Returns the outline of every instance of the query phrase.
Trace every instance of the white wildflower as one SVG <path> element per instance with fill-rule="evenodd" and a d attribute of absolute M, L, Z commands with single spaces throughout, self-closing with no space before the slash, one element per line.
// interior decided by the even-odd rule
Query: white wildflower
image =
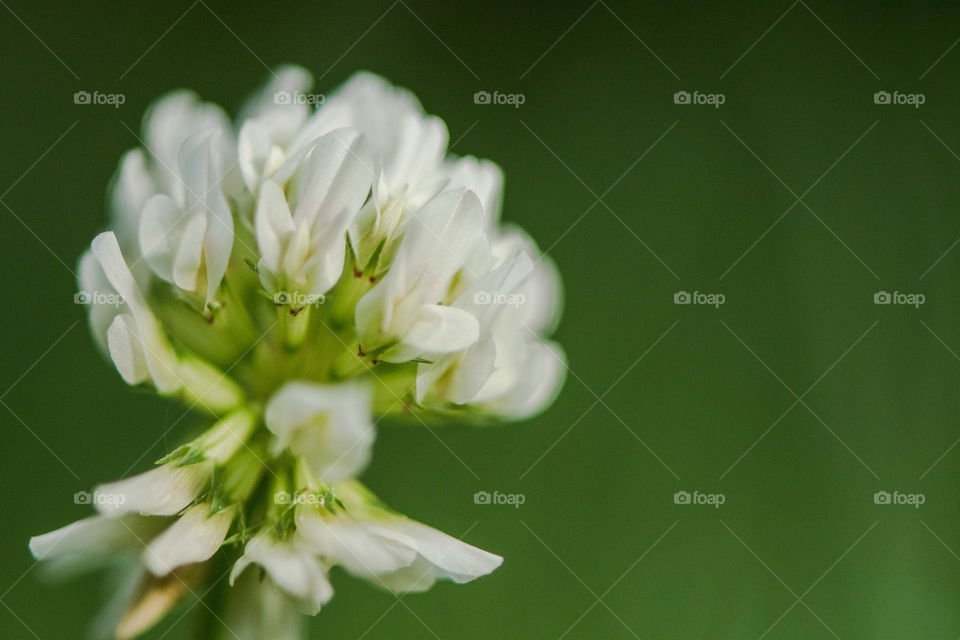
<path fill-rule="evenodd" d="M 370 462 L 379 419 L 392 413 L 414 413 L 422 422 L 438 417 L 517 419 L 543 410 L 557 394 L 566 369 L 562 350 L 548 339 L 559 317 L 562 296 L 556 267 L 522 231 L 500 224 L 503 175 L 491 161 L 447 155 L 447 129 L 439 118 L 426 114 L 413 94 L 369 73 L 359 73 L 332 95 L 310 94 L 311 77 L 305 70 L 287 66 L 241 107 L 233 123 L 223 110 L 183 90 L 161 99 L 144 117 L 143 146 L 124 155 L 110 189 L 111 228 L 95 237 L 80 262 L 78 302 L 88 303 L 92 336 L 129 385 L 143 385 L 205 413 L 206 429 L 162 458 L 152 470 L 95 488 L 91 500 L 99 514 L 30 540 L 31 552 L 60 574 L 105 566 L 115 572 L 114 596 L 96 626 L 103 634 L 129 639 L 145 632 L 190 594 L 225 589 L 216 638 L 299 640 L 306 629 L 299 614 L 316 614 L 334 595 L 328 575 L 335 566 L 394 592 L 423 591 L 442 578 L 460 584 L 491 573 L 503 559 L 390 510 L 356 480 Z M 232 566 L 229 583 L 219 583 L 221 566 Z"/>

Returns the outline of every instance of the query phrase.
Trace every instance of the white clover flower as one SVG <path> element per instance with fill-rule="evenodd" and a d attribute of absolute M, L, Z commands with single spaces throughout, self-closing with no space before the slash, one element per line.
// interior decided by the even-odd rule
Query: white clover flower
<path fill-rule="evenodd" d="M 99 485 L 90 497 L 99 514 L 30 540 L 31 552 L 59 574 L 108 566 L 117 579 L 114 595 L 97 624 L 100 634 L 129 639 L 146 631 L 189 594 L 224 589 L 221 637 L 297 639 L 304 637 L 302 614 L 315 615 L 334 596 L 328 573 L 337 567 L 394 592 L 424 591 L 440 579 L 463 583 L 495 571 L 503 559 L 387 509 L 356 479 L 370 462 L 380 417 L 414 413 L 423 423 L 433 418 L 516 419 L 539 412 L 552 402 L 563 382 L 564 352 L 548 339 L 559 317 L 562 296 L 557 269 L 523 231 L 500 224 L 503 175 L 493 162 L 447 154 L 447 130 L 441 119 L 425 114 L 415 96 L 370 73 L 358 73 L 332 95 L 309 94 L 312 78 L 302 68 L 284 67 L 240 108 L 233 123 L 223 110 L 183 90 L 163 98 L 146 114 L 142 147 L 124 155 L 110 189 L 111 228 L 95 237 L 79 264 L 80 301 L 88 303 L 91 333 L 126 383 L 149 388 L 205 413 L 208 427 L 139 475 Z M 217 580 L 229 565 L 229 585 Z"/>

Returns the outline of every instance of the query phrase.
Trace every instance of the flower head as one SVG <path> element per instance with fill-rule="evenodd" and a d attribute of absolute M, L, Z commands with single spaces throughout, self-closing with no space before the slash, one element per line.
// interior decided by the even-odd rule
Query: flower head
<path fill-rule="evenodd" d="M 315 614 L 334 596 L 328 575 L 335 566 L 393 592 L 424 591 L 440 578 L 463 583 L 495 571 L 503 559 L 392 511 L 356 479 L 370 463 L 379 417 L 519 419 L 549 405 L 563 381 L 564 352 L 546 339 L 558 318 L 561 294 L 556 268 L 521 230 L 499 224 L 503 175 L 492 162 L 448 154 L 445 123 L 424 113 L 414 95 L 366 72 L 355 76 L 314 110 L 297 98 L 311 86 L 309 73 L 289 66 L 246 102 L 233 123 L 221 109 L 184 90 L 167 96 L 149 110 L 142 129 L 145 147 L 125 154 L 113 180 L 110 229 L 98 235 L 80 261 L 79 286 L 91 295 L 89 321 L 94 340 L 129 385 L 145 386 L 210 415 L 209 427 L 137 476 L 97 486 L 93 498 L 99 514 L 30 540 L 31 552 L 63 573 L 110 565 L 122 576 L 115 600 L 98 625 L 105 634 L 127 639 L 147 630 L 188 593 L 218 584 L 215 567 L 231 567 L 224 619 L 234 638 L 299 638 L 303 628 L 295 612 Z"/>

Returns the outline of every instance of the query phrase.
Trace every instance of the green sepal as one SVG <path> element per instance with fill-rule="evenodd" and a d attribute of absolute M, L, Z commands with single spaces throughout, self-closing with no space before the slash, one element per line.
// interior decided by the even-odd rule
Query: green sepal
<path fill-rule="evenodd" d="M 370 276 L 374 275 L 375 271 L 378 266 L 380 257 L 386 242 L 386 237 L 379 242 L 366 266 L 364 267 L 363 272 L 366 275 Z"/>
<path fill-rule="evenodd" d="M 159 465 L 166 464 L 178 459 L 186 455 L 193 445 L 188 443 L 181 445 L 168 454 L 157 460 L 154 464 Z"/>

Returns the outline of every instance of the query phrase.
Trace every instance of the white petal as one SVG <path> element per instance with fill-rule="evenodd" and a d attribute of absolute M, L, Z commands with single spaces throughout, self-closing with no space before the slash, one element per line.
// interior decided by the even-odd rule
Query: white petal
<path fill-rule="evenodd" d="M 412 579 L 418 571 L 425 578 L 448 578 L 460 584 L 488 574 L 500 566 L 503 560 L 500 556 L 479 549 L 423 524 L 401 517 L 393 517 L 371 522 L 367 528 L 378 536 L 415 550 L 425 562 L 415 563 L 397 574 L 393 583 L 396 587 L 403 586 L 408 590 L 422 590 L 425 586 L 423 580 Z M 387 586 L 391 584 L 391 576 L 381 576 Z"/>
<path fill-rule="evenodd" d="M 94 501 L 99 512 L 104 515 L 117 516 L 126 513 L 140 513 L 144 515 L 175 515 L 193 502 L 206 485 L 209 478 L 209 471 L 204 464 L 195 464 L 182 467 L 164 465 L 138 475 L 118 481 L 101 485 L 96 489 Z"/>
<path fill-rule="evenodd" d="M 442 354 L 462 350 L 476 342 L 479 336 L 479 326 L 476 318 L 468 312 L 458 308 L 434 305 L 424 305 L 411 327 L 404 336 L 400 345 L 390 349 L 383 354 L 382 359 L 391 362 L 405 362 L 425 354 Z"/>
<path fill-rule="evenodd" d="M 241 107 L 237 120 L 242 122 L 255 117 L 275 117 L 280 114 L 284 114 L 301 122 L 306 116 L 307 108 L 305 104 L 293 100 L 287 101 L 278 99 L 278 94 L 285 92 L 291 94 L 308 90 L 313 82 L 310 72 L 303 68 L 295 65 L 284 65 L 274 70 L 263 87 L 250 96 Z"/>
<path fill-rule="evenodd" d="M 331 222 L 346 212 L 356 214 L 366 198 L 373 177 L 372 162 L 363 146 L 360 132 L 352 129 L 338 129 L 323 136 L 315 142 L 292 181 L 295 202 L 294 219 L 297 224 L 305 224 L 311 228 L 312 234 L 327 233 L 339 233 L 345 231 L 345 225 L 340 229 L 327 229 Z"/>
<path fill-rule="evenodd" d="M 519 419 L 529 417 L 541 411 L 551 404 L 562 386 L 567 369 L 564 353 L 559 346 L 551 342 L 531 344 L 528 349 L 523 369 L 517 377 L 517 383 L 505 394 L 486 403 L 489 409 L 505 416 Z"/>
<path fill-rule="evenodd" d="M 52 563 L 50 568 L 57 573 L 73 573 L 97 567 L 110 562 L 125 550 L 135 550 L 143 545 L 143 540 L 151 536 L 156 524 L 138 516 L 121 518 L 107 518 L 103 516 L 92 516 L 39 536 L 32 537 L 29 544 L 30 551 L 36 559 Z"/>
<path fill-rule="evenodd" d="M 369 349 L 401 339 L 419 318 L 424 305 L 441 303 L 452 280 L 478 246 L 486 243 L 480 202 L 470 191 L 454 190 L 439 195 L 419 211 L 410 220 L 389 272 L 357 305 L 356 318 L 358 336 L 362 345 Z"/>
<path fill-rule="evenodd" d="M 458 357 L 441 358 L 432 363 L 418 365 L 417 397 L 422 400 L 433 385 L 440 383 L 444 389 L 434 389 L 440 400 L 460 404 L 473 402 L 482 389 L 486 389 L 492 376 L 502 380 L 506 372 L 502 369 L 511 367 L 515 358 L 521 358 L 528 331 L 516 321 L 497 334 L 497 319 L 503 312 L 514 312 L 522 299 L 515 293 L 534 268 L 531 260 L 521 251 L 500 266 L 490 271 L 458 297 L 452 307 L 468 312 L 477 319 L 479 327 L 478 341 Z M 511 377 L 504 384 L 512 384 L 515 378 Z M 503 341 L 504 335 L 512 340 Z"/>
<path fill-rule="evenodd" d="M 417 385 L 417 399 L 421 402 L 433 386 L 446 374 L 440 394 L 443 400 L 457 404 L 464 404 L 472 401 L 494 372 L 498 350 L 495 341 L 491 339 L 482 339 L 470 347 L 463 355 L 450 355 L 431 363 L 418 364 Z"/>
<path fill-rule="evenodd" d="M 396 131 L 392 148 L 384 150 L 384 181 L 392 191 L 396 192 L 407 185 L 414 184 L 424 179 L 429 172 L 438 166 L 445 152 L 448 136 L 446 127 L 441 119 L 433 117 L 425 117 L 418 113 L 409 112 L 402 115 L 390 124 Z"/>
<path fill-rule="evenodd" d="M 395 544 L 377 537 L 367 530 L 364 524 L 354 521 L 349 515 L 325 516 L 308 506 L 298 507 L 296 518 L 298 531 L 317 553 L 331 564 L 340 565 L 355 575 L 368 578 L 380 574 L 392 572 L 409 565 L 416 558 L 416 553 L 410 548 Z"/>
<path fill-rule="evenodd" d="M 530 374 L 528 361 L 532 358 L 531 351 L 537 344 L 537 340 L 522 327 L 513 322 L 500 322 L 493 330 L 492 334 L 487 340 L 494 344 L 495 354 L 494 366 L 488 378 L 479 389 L 475 389 L 474 395 L 463 401 L 474 403 L 482 403 L 510 393 L 515 386 L 526 384 L 520 377 Z M 539 374 L 539 370 L 531 373 Z"/>
<path fill-rule="evenodd" d="M 206 219 L 206 226 L 203 238 L 203 249 L 207 282 L 206 301 L 211 302 L 226 271 L 234 240 L 234 232 L 232 216 L 225 197 L 223 168 L 226 161 L 219 132 L 201 131 L 187 140 L 180 151 L 178 162 L 187 190 L 185 197 L 185 208 L 189 215 L 202 214 Z"/>
<path fill-rule="evenodd" d="M 301 93 L 310 87 L 311 81 L 308 73 L 298 67 L 278 71 L 278 76 L 265 87 L 255 99 L 242 109 L 238 119 L 242 124 L 238 138 L 238 156 L 242 176 L 250 192 L 255 194 L 262 181 L 270 178 L 286 159 L 288 148 L 306 120 L 310 109 L 307 105 L 293 98 L 296 93 Z"/>
<path fill-rule="evenodd" d="M 201 267 L 204 259 L 203 250 L 204 239 L 207 228 L 207 219 L 202 215 L 191 215 L 184 221 L 179 244 L 175 249 L 173 268 L 173 282 L 179 287 L 187 291 L 196 291 Z"/>
<path fill-rule="evenodd" d="M 503 186 L 503 173 L 499 166 L 488 160 L 480 160 L 472 156 L 465 156 L 450 162 L 444 163 L 443 172 L 448 178 L 446 189 L 466 188 L 477 194 L 483 206 L 485 217 L 488 227 L 494 227 L 499 219 L 501 206 Z"/>
<path fill-rule="evenodd" d="M 115 230 L 123 250 L 132 259 L 136 260 L 139 256 L 139 225 L 141 212 L 147 200 L 155 193 L 156 186 L 147 166 L 146 155 L 142 149 L 133 149 L 122 157 L 109 189 L 111 196 L 111 227 Z"/>
<path fill-rule="evenodd" d="M 244 555 L 233 567 L 230 577 L 231 585 L 249 564 L 256 563 L 263 567 L 272 580 L 280 587 L 306 605 L 307 613 L 314 615 L 333 597 L 333 590 L 326 576 L 324 568 L 313 554 L 296 541 L 285 543 L 273 539 L 267 534 L 260 534 L 248 542 L 244 551 Z"/>
<path fill-rule="evenodd" d="M 172 525 L 152 541 L 143 552 L 143 560 L 148 569 L 157 577 L 162 577 L 179 566 L 208 560 L 221 546 L 233 520 L 234 509 L 228 508 L 209 516 L 211 507 L 210 503 L 201 503 L 190 508 Z"/>
<path fill-rule="evenodd" d="M 282 590 L 270 579 L 263 580 L 251 571 L 239 579 L 234 587 L 229 590 L 227 604 L 223 619 L 225 624 L 216 626 L 220 629 L 215 638 L 219 640 L 303 640 L 306 636 L 304 617 L 299 613 L 296 599 Z"/>
<path fill-rule="evenodd" d="M 175 201 L 165 194 L 158 194 L 149 199 L 144 206 L 141 216 L 139 231 L 139 250 L 150 267 L 157 276 L 168 282 L 174 282 L 173 267 L 175 259 L 171 240 L 177 236 L 176 229 L 185 216 Z"/>
<path fill-rule="evenodd" d="M 155 170 L 160 175 L 165 186 L 163 191 L 172 195 L 177 201 L 182 202 L 185 190 L 184 185 L 177 171 L 179 154 L 182 145 L 190 137 L 200 131 L 212 129 L 227 132 L 231 128 L 226 114 L 216 105 L 201 102 L 197 95 L 189 91 L 176 91 L 159 100 L 151 106 L 144 118 L 144 135 L 147 148 L 156 160 Z"/>
<path fill-rule="evenodd" d="M 459 269 L 464 265 L 477 244 L 485 241 L 482 206 L 474 193 L 463 190 L 450 190 L 439 195 L 418 211 L 411 220 L 398 253 L 403 255 L 408 263 L 408 278 L 416 276 L 418 287 L 423 287 L 436 301 Z"/>
<path fill-rule="evenodd" d="M 137 331 L 137 327 L 132 315 L 124 313 L 116 316 L 108 329 L 106 333 L 109 354 L 123 380 L 130 385 L 140 384 L 150 378 L 150 373 L 143 349 L 143 343 Z"/>
<path fill-rule="evenodd" d="M 98 298 L 105 294 L 111 294 L 115 292 L 107 279 L 96 258 L 88 249 L 81 257 L 78 264 L 78 281 L 79 291 Z M 122 305 L 93 304 L 88 306 L 88 317 L 90 330 L 97 344 L 103 353 L 108 353 L 107 336 L 107 331 L 117 314 L 123 309 Z"/>
<path fill-rule="evenodd" d="M 262 186 L 255 216 L 255 223 L 258 248 L 261 254 L 261 262 L 269 269 L 275 272 L 279 271 L 285 236 L 293 233 L 295 228 L 290 210 L 283 191 L 274 181 L 267 181 Z"/>
<path fill-rule="evenodd" d="M 155 385 L 162 393 L 169 393 L 181 387 L 176 374 L 177 358 L 162 331 L 158 322 L 149 309 L 124 259 L 115 236 L 112 232 L 104 232 L 95 237 L 91 244 L 91 251 L 98 261 L 105 276 L 112 286 L 121 296 L 136 322 L 138 333 L 143 345 L 145 359 Z"/>
<path fill-rule="evenodd" d="M 480 278 L 455 301 L 454 306 L 467 310 L 479 318 L 488 320 L 504 309 L 510 307 L 520 307 L 523 303 L 522 298 L 510 298 L 518 290 L 534 270 L 533 262 L 527 254 L 521 250 L 509 259 Z"/>
<path fill-rule="evenodd" d="M 371 420 L 370 400 L 368 388 L 349 384 L 331 385 L 300 382 L 291 382 L 286 384 L 271 397 L 265 412 L 265 421 L 268 428 L 277 438 L 276 449 L 288 448 L 296 455 L 303 456 L 314 474 L 322 481 L 328 483 L 356 475 L 367 465 L 375 435 Z"/>
<path fill-rule="evenodd" d="M 562 285 L 556 265 L 549 256 L 542 255 L 533 239 L 521 229 L 512 225 L 504 225 L 500 230 L 497 238 L 492 242 L 491 249 L 497 264 L 502 264 L 521 251 L 532 257 L 534 264 L 534 270 L 515 292 L 524 296 L 524 303 L 518 310 L 525 326 L 534 332 L 543 335 L 548 335 L 553 332 L 560 317 L 563 301 Z"/>
<path fill-rule="evenodd" d="M 252 119 L 244 122 L 238 136 L 238 158 L 242 176 L 247 187 L 251 192 L 255 192 L 261 181 L 267 177 L 267 165 L 274 145 L 269 126 L 266 122 L 259 119 Z"/>

